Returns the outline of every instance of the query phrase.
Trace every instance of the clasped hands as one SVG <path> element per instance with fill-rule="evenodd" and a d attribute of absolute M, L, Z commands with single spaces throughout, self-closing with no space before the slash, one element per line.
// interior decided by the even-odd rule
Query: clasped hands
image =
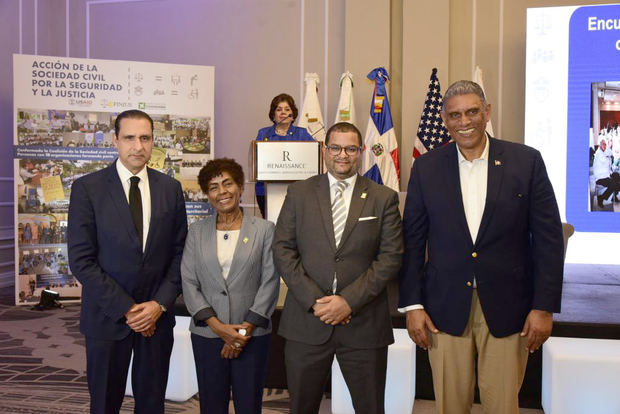
<path fill-rule="evenodd" d="M 141 334 L 145 337 L 151 337 L 155 333 L 156 323 L 163 313 L 161 307 L 157 301 L 148 301 L 132 305 L 130 309 L 125 314 L 126 322 L 133 331 Z"/>
<path fill-rule="evenodd" d="M 344 298 L 338 295 L 331 295 L 329 296 L 324 296 L 316 300 L 316 302 L 312 307 L 314 311 L 314 315 L 327 325 L 347 325 L 351 320 L 352 309 Z"/>
<path fill-rule="evenodd" d="M 211 328 L 225 343 L 221 350 L 221 357 L 224 359 L 233 359 L 239 357 L 244 347 L 247 345 L 251 338 L 251 334 L 256 326 L 246 321 L 240 324 L 225 324 L 220 321 L 214 316 L 209 318 L 206 322 Z M 244 328 L 246 332 L 244 336 L 238 331 Z"/>

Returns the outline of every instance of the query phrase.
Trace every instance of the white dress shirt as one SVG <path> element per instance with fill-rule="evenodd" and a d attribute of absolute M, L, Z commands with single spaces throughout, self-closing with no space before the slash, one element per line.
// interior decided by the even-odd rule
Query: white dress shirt
<path fill-rule="evenodd" d="M 151 203 L 149 182 L 148 178 L 147 167 L 145 166 L 136 176 L 140 178 L 138 185 L 141 195 L 143 219 L 143 232 L 142 249 L 145 249 L 150 224 L 151 212 Z M 121 162 L 118 158 L 116 164 L 116 168 L 123 187 L 127 202 L 129 203 L 129 192 L 131 184 L 130 179 L 134 174 L 129 171 Z"/>
<path fill-rule="evenodd" d="M 228 276 L 233 259 L 235 250 L 240 232 L 240 230 L 217 230 L 217 255 L 220 266 L 221 266 L 223 278 L 226 280 Z M 228 235 L 226 239 L 224 235 Z"/>
<path fill-rule="evenodd" d="M 484 211 L 487 189 L 489 145 L 489 141 L 487 136 L 484 150 L 479 158 L 469 161 L 463 156 L 460 150 L 457 150 L 460 183 L 463 205 L 467 223 L 473 244 L 475 243 L 479 229 L 482 216 Z M 424 309 L 423 305 L 419 304 L 413 304 L 397 310 L 403 314 L 409 310 Z M 474 276 L 473 286 L 476 287 L 476 281 Z"/>
<path fill-rule="evenodd" d="M 612 171 L 611 167 L 612 163 L 612 151 L 607 147 L 605 151 L 601 150 L 600 145 L 594 154 L 593 167 L 593 175 L 595 180 L 606 178 L 610 176 Z"/>
<path fill-rule="evenodd" d="M 487 190 L 488 164 L 489 142 L 487 137 L 484 150 L 479 158 L 469 161 L 458 150 L 459 169 L 460 183 L 464 209 L 468 227 L 473 243 L 475 243 L 484 209 Z"/>

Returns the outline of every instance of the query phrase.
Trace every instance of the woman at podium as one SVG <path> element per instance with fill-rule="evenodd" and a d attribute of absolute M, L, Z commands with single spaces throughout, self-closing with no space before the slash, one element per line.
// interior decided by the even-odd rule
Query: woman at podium
<path fill-rule="evenodd" d="M 272 121 L 273 125 L 262 128 L 257 133 L 256 141 L 313 141 L 314 139 L 305 128 L 293 126 L 293 122 L 298 117 L 298 109 L 295 104 L 294 99 L 288 94 L 282 93 L 273 98 L 270 105 L 269 118 Z M 265 197 L 264 182 L 257 181 L 255 187 L 255 192 L 258 205 L 262 216 L 265 217 Z"/>

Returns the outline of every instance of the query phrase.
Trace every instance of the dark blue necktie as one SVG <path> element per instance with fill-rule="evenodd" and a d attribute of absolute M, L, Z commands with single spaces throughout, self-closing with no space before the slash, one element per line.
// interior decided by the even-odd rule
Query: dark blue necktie
<path fill-rule="evenodd" d="M 132 176 L 130 179 L 131 183 L 129 194 L 129 206 L 137 231 L 141 246 L 143 241 L 143 221 L 142 204 L 141 193 L 138 185 L 140 178 L 136 176 Z"/>

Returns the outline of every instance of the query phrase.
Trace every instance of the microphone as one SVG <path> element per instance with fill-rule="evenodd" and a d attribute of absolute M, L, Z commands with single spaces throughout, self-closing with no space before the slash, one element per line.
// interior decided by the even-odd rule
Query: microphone
<path fill-rule="evenodd" d="M 289 119 L 291 123 L 294 119 L 292 115 L 293 114 L 289 114 L 289 115 L 280 121 L 275 123 L 277 124 L 275 125 L 279 125 L 283 123 Z"/>

